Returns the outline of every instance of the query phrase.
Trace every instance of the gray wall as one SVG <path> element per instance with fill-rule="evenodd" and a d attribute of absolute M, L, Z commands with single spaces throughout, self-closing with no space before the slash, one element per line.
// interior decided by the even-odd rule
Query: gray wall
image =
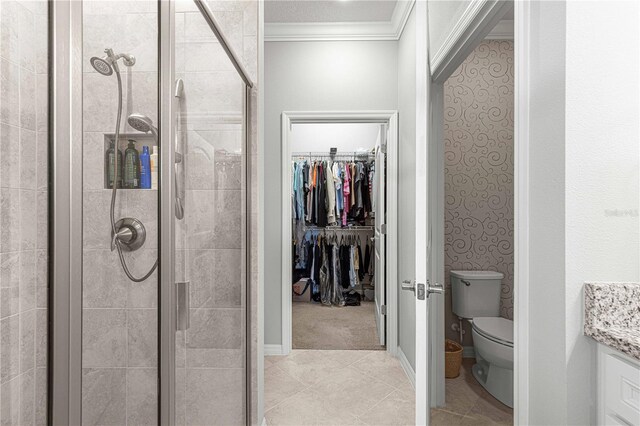
<path fill-rule="evenodd" d="M 637 94 L 640 87 L 638 70 L 639 46 L 637 19 L 640 5 L 636 2 L 532 2 L 531 50 L 528 60 L 531 79 L 530 177 L 531 185 L 529 216 L 530 253 L 529 278 L 529 374 L 530 424 L 595 424 L 596 380 L 595 342 L 582 334 L 583 310 L 583 286 L 585 281 L 639 281 L 638 169 L 639 154 L 637 117 L 640 111 Z M 610 39 L 625 40 L 619 44 L 607 43 Z M 598 60 L 594 62 L 593 52 L 598 52 Z"/>
<path fill-rule="evenodd" d="M 416 21 L 414 8 L 410 15 L 398 44 L 398 98 L 399 120 L 399 185 L 400 189 L 398 198 L 399 208 L 398 261 L 398 282 L 413 276 L 415 268 L 415 178 L 416 164 L 415 160 L 416 144 L 416 96 L 415 92 L 416 70 Z M 399 312 L 398 323 L 398 340 L 399 346 L 411 365 L 415 370 L 415 297 L 413 293 L 398 289 Z"/>
<path fill-rule="evenodd" d="M 613 2 L 567 2 L 566 111 L 566 242 L 567 256 L 566 279 L 566 307 L 567 313 L 566 336 L 567 376 L 570 385 L 567 390 L 569 417 L 575 423 L 595 422 L 595 390 L 596 380 L 593 367 L 595 363 L 595 345 L 591 339 L 583 335 L 583 285 L 585 281 L 640 281 L 640 220 L 639 216 L 640 186 L 640 57 L 640 5 L 637 1 Z M 605 38 L 623 41 L 619 43 L 605 43 Z M 593 52 L 599 52 L 595 67 Z M 585 37 L 594 38 L 590 43 Z"/>
<path fill-rule="evenodd" d="M 7 425 L 46 424 L 47 370 L 47 292 L 48 238 L 47 234 L 48 200 L 48 86 L 47 3 L 43 1 L 2 2 L 0 12 L 0 248 L 0 424 Z"/>
<path fill-rule="evenodd" d="M 265 313 L 265 344 L 281 345 L 281 291 L 282 287 L 281 264 L 281 236 L 282 201 L 281 186 L 282 172 L 287 169 L 281 162 L 281 147 L 280 116 L 283 111 L 396 110 L 398 100 L 397 85 L 397 42 L 391 41 L 376 42 L 265 42 L 265 194 L 264 198 L 265 230 L 265 295 L 264 299 Z"/>

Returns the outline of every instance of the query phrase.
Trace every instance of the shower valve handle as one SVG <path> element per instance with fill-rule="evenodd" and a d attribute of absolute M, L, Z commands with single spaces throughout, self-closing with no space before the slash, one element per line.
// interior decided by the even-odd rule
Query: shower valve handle
<path fill-rule="evenodd" d="M 146 239 L 146 230 L 142 222 L 135 218 L 123 218 L 118 221 L 115 226 L 116 228 L 116 232 L 112 234 L 112 239 L 111 250 L 113 251 L 117 245 L 125 251 L 134 251 L 142 247 Z"/>
<path fill-rule="evenodd" d="M 130 242 L 134 237 L 133 231 L 129 227 L 123 226 L 112 236 L 111 251 L 114 251 L 117 243 L 121 242 L 126 244 Z"/>

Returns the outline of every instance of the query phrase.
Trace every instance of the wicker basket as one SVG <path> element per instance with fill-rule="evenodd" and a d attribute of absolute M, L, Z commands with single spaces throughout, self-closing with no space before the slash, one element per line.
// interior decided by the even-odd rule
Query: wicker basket
<path fill-rule="evenodd" d="M 447 339 L 445 341 L 445 378 L 455 378 L 459 376 L 461 364 L 462 364 L 462 357 L 463 347 L 459 344 L 451 340 Z"/>

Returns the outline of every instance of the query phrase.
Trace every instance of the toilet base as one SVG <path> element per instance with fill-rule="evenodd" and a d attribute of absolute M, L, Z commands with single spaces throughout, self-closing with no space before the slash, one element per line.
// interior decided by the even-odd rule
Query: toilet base
<path fill-rule="evenodd" d="M 490 364 L 476 353 L 476 364 L 473 365 L 472 370 L 473 375 L 480 384 L 493 396 L 508 407 L 513 408 L 513 370 L 501 368 Z"/>

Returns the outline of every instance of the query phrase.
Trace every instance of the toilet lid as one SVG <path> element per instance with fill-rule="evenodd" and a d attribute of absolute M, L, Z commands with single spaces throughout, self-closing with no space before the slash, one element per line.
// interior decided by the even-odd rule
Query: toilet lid
<path fill-rule="evenodd" d="M 480 334 L 492 340 L 511 346 L 513 345 L 513 321 L 500 317 L 480 317 L 478 318 L 473 318 L 473 328 Z"/>

